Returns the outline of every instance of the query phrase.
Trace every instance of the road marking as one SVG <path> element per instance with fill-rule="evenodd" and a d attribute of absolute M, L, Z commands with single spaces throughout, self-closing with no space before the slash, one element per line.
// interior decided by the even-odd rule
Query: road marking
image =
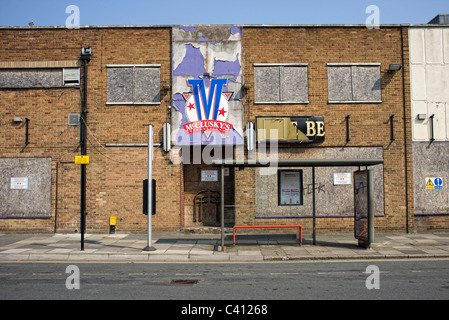
<path fill-rule="evenodd" d="M 150 275 L 150 274 L 142 273 L 128 273 L 129 276 L 133 276 L 144 275 Z M 158 275 L 156 274 L 151 274 L 152 275 Z"/>
<path fill-rule="evenodd" d="M 44 276 L 53 275 L 57 275 L 59 276 L 63 274 L 61 273 L 55 273 L 51 272 L 45 273 L 45 272 L 43 273 L 32 273 L 33 275 L 38 276 Z"/>
<path fill-rule="evenodd" d="M 271 273 L 271 275 L 299 275 L 299 273 Z"/>
<path fill-rule="evenodd" d="M 231 276 L 242 276 L 251 275 L 251 273 L 222 273 L 222 275 Z"/>
<path fill-rule="evenodd" d="M 325 275 L 328 274 L 344 274 L 347 272 L 318 272 L 317 274 Z"/>

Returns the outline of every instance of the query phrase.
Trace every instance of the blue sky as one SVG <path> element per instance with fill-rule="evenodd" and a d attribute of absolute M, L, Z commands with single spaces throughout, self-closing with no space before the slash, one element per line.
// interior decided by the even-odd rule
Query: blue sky
<path fill-rule="evenodd" d="M 443 13 L 449 14 L 449 0 L 292 0 L 228 0 L 224 1 L 208 0 L 100 0 L 0 0 L 0 26 L 27 26 L 31 20 L 37 26 L 45 26 L 64 25 L 67 18 L 66 7 L 70 5 L 77 5 L 80 10 L 80 25 L 160 25 L 193 24 L 364 24 L 369 15 L 365 9 L 370 5 L 375 5 L 379 7 L 380 15 L 380 24 L 398 24 L 402 23 L 425 24 L 438 14 Z"/>

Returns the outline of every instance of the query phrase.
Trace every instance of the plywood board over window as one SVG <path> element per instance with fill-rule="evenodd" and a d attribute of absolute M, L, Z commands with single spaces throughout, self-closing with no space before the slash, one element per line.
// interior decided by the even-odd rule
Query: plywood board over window
<path fill-rule="evenodd" d="M 308 65 L 299 63 L 297 64 L 254 64 L 254 71 L 255 93 L 255 103 L 268 104 L 308 103 Z"/>
<path fill-rule="evenodd" d="M 0 218 L 51 218 L 51 158 L 2 158 L 0 161 Z"/>
<path fill-rule="evenodd" d="M 107 104 L 133 104 L 137 105 L 156 104 L 160 104 L 160 88 L 161 76 L 160 65 L 107 65 L 107 78 Z"/>
<path fill-rule="evenodd" d="M 63 69 L 61 68 L 59 69 L 0 69 L 0 88 L 42 88 L 63 87 Z"/>
<path fill-rule="evenodd" d="M 381 87 L 380 64 L 375 63 L 365 64 L 331 64 L 327 64 L 328 76 L 328 103 L 382 103 Z"/>

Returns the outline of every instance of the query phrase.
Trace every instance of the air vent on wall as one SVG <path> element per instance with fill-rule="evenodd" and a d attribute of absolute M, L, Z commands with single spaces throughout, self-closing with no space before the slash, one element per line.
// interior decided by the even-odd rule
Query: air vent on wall
<path fill-rule="evenodd" d="M 78 68 L 64 68 L 63 71 L 63 82 L 64 86 L 75 86 L 80 85 L 80 69 Z"/>
<path fill-rule="evenodd" d="M 78 126 L 80 122 L 80 115 L 78 114 L 69 114 L 68 117 L 68 125 L 71 126 Z"/>

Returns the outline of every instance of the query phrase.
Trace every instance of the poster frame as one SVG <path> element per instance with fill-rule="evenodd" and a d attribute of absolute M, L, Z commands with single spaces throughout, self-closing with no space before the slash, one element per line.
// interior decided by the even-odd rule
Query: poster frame
<path fill-rule="evenodd" d="M 288 169 L 286 170 L 278 170 L 278 206 L 302 206 L 303 204 L 303 170 L 297 169 Z M 299 185 L 299 203 L 291 204 L 283 204 L 281 200 L 282 200 L 282 184 L 283 186 L 282 178 L 282 174 L 286 172 L 293 172 L 298 173 Z"/>

